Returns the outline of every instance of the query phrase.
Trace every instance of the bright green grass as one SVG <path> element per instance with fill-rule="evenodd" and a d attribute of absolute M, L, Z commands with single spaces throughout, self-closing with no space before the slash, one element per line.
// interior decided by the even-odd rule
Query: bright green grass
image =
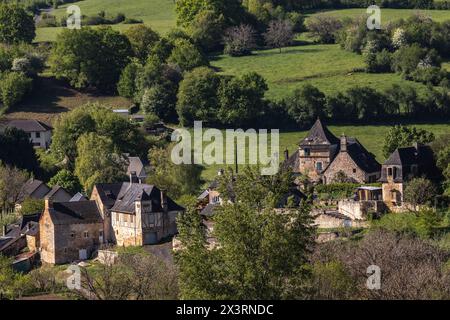
<path fill-rule="evenodd" d="M 326 93 L 341 91 L 354 86 L 370 86 L 377 89 L 384 89 L 390 87 L 394 84 L 406 83 L 399 75 L 391 73 L 381 74 L 371 74 L 363 72 L 354 72 L 355 69 L 364 67 L 363 56 L 343 50 L 337 45 L 302 45 L 294 47 L 285 48 L 280 55 L 279 50 L 256 50 L 252 56 L 240 57 L 233 57 L 222 55 L 214 58 L 211 64 L 224 74 L 235 75 L 253 71 L 258 73 L 266 79 L 269 87 L 267 97 L 276 99 L 283 98 L 295 89 L 306 83 L 309 83 L 316 86 Z M 410 85 L 415 87 L 420 91 L 425 87 L 418 83 L 407 81 Z"/>
<path fill-rule="evenodd" d="M 385 136 L 391 125 L 366 125 L 362 126 L 327 126 L 338 137 L 344 133 L 348 136 L 357 138 L 362 143 L 366 149 L 374 154 L 379 162 L 382 163 L 385 159 L 382 154 L 382 148 Z M 288 149 L 291 155 L 297 148 L 299 143 L 306 135 L 308 131 L 297 131 L 295 132 L 284 132 L 280 133 L 280 158 L 284 157 L 284 150 Z M 437 136 L 450 132 L 450 123 L 446 124 L 412 124 L 419 128 L 428 130 L 432 132 Z M 207 181 L 214 179 L 219 169 L 227 167 L 223 165 L 213 165 L 209 166 L 206 166 L 202 176 Z M 240 166 L 241 170 L 245 166 Z M 205 142 L 205 146 L 209 144 Z"/>
<path fill-rule="evenodd" d="M 381 8 L 381 24 L 397 20 L 402 18 L 405 19 L 413 15 L 418 12 L 431 16 L 433 20 L 440 22 L 447 20 L 450 20 L 450 10 L 427 10 L 405 9 L 397 9 Z M 347 17 L 355 18 L 362 15 L 366 15 L 366 8 L 355 8 L 353 9 L 346 9 L 325 11 L 325 13 L 331 15 L 342 18 Z M 315 13 L 310 15 L 315 15 L 319 13 Z"/>
<path fill-rule="evenodd" d="M 157 31 L 161 33 L 167 32 L 170 28 L 175 27 L 175 13 L 174 9 L 175 5 L 173 0 L 86 0 L 64 5 L 53 11 L 52 14 L 56 16 L 58 21 L 66 14 L 67 7 L 71 5 L 78 5 L 83 15 L 91 16 L 95 15 L 101 11 L 105 11 L 107 15 L 115 15 L 118 13 L 124 13 L 127 18 L 142 19 L 144 23 L 150 26 Z M 63 28 L 38 28 L 36 42 L 47 41 L 54 41 L 58 33 Z M 130 27 L 130 25 L 119 24 L 112 27 L 117 30 L 124 30 Z"/>

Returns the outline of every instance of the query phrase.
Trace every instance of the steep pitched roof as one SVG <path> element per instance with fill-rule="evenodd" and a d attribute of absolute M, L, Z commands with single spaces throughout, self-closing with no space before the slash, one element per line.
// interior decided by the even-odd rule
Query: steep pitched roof
<path fill-rule="evenodd" d="M 50 215 L 54 224 L 77 224 L 100 223 L 103 221 L 95 201 L 80 201 L 78 202 L 61 202 L 53 203 L 53 209 L 49 210 Z"/>
<path fill-rule="evenodd" d="M 53 187 L 49 193 L 47 193 L 46 198 L 51 198 L 55 196 L 58 192 L 62 192 L 63 197 L 68 199 L 66 200 L 69 201 L 72 196 L 65 188 L 61 187 L 56 185 L 56 186 Z M 54 201 L 58 200 L 59 199 L 54 199 Z"/>
<path fill-rule="evenodd" d="M 87 201 L 88 199 L 81 193 L 79 192 L 73 196 L 69 201 L 70 202 Z"/>
<path fill-rule="evenodd" d="M 282 164 L 283 168 L 288 168 L 292 169 L 292 172 L 295 173 L 299 173 L 300 163 L 299 150 L 297 150 Z"/>
<path fill-rule="evenodd" d="M 12 120 L 6 125 L 9 127 L 14 127 L 18 129 L 22 130 L 28 133 L 33 132 L 42 132 L 49 131 L 53 130 L 53 128 L 46 124 L 42 122 L 35 120 Z"/>
<path fill-rule="evenodd" d="M 124 183 L 108 184 L 97 184 L 96 187 L 100 195 L 102 202 L 113 211 L 128 213 L 135 213 L 135 201 L 152 201 L 152 210 L 155 212 L 160 212 L 163 210 L 161 206 L 161 191 L 156 186 L 145 184 L 122 182 Z M 169 197 L 167 197 L 168 211 L 182 211 L 185 209 L 176 203 Z"/>
<path fill-rule="evenodd" d="M 37 179 L 31 178 L 23 185 L 19 198 L 20 202 L 21 201 L 25 200 L 25 198 L 30 197 L 32 197 L 34 193 L 39 187 L 44 186 L 48 191 L 52 190 L 42 181 Z"/>
<path fill-rule="evenodd" d="M 130 175 L 133 171 L 137 176 L 138 177 L 146 177 L 146 174 L 144 169 L 144 165 L 140 158 L 138 157 L 128 157 L 129 163 L 127 170 L 127 175 Z"/>
<path fill-rule="evenodd" d="M 381 169 L 381 164 L 377 162 L 374 155 L 365 149 L 363 145 L 355 138 L 348 138 L 347 151 L 350 156 L 355 162 L 359 168 L 368 173 L 379 172 Z"/>
<path fill-rule="evenodd" d="M 307 137 L 302 140 L 299 145 L 301 146 L 318 145 L 328 145 L 339 144 L 339 139 L 330 132 L 326 126 L 322 123 L 320 119 L 318 119 L 310 130 Z"/>
<path fill-rule="evenodd" d="M 396 181 L 400 182 L 413 175 L 417 177 L 424 176 L 430 179 L 437 179 L 441 177 L 441 173 L 437 167 L 433 151 L 430 146 L 416 144 L 414 147 L 405 147 L 396 149 L 384 163 L 383 166 L 398 166 L 398 174 L 395 180 Z M 380 181 L 383 182 L 387 181 L 386 170 L 383 170 Z M 413 173 L 412 168 L 413 164 L 417 166 L 417 171 Z"/>

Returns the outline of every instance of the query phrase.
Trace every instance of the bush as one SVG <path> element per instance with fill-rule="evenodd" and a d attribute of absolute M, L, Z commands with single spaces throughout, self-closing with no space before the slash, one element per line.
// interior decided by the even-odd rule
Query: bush
<path fill-rule="evenodd" d="M 226 30 L 224 38 L 225 46 L 224 53 L 228 54 L 232 56 L 241 56 L 250 55 L 252 50 L 256 47 L 255 30 L 249 25 L 240 24 L 242 25 L 233 27 Z"/>
<path fill-rule="evenodd" d="M 8 72 L 3 74 L 0 80 L 0 88 L 1 100 L 4 106 L 7 109 L 12 107 L 22 100 L 26 94 L 30 92 L 32 87 L 32 79 L 28 78 L 24 73 L 12 72 Z"/>
<path fill-rule="evenodd" d="M 384 49 L 380 52 L 376 53 L 370 53 L 366 55 L 365 60 L 367 67 L 367 72 L 376 73 L 390 72 L 392 71 L 391 64 L 392 63 L 391 54 L 388 50 Z"/>
<path fill-rule="evenodd" d="M 315 187 L 315 193 L 316 191 L 319 195 L 323 194 L 327 194 L 331 199 L 341 199 L 348 198 L 352 197 L 355 193 L 356 188 L 360 186 L 358 184 L 346 183 L 336 183 L 334 184 L 320 184 Z"/>

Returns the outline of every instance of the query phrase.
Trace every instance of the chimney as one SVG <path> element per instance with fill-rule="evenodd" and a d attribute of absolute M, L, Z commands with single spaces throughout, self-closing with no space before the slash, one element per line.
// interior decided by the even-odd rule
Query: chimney
<path fill-rule="evenodd" d="M 285 161 L 288 161 L 289 157 L 289 150 L 287 149 L 284 151 Z"/>
<path fill-rule="evenodd" d="M 343 152 L 347 152 L 347 137 L 344 135 L 346 134 L 342 134 L 341 138 L 340 139 L 340 151 Z"/>
<path fill-rule="evenodd" d="M 167 212 L 168 210 L 168 204 L 167 197 L 164 190 L 162 190 L 160 191 L 161 195 L 161 207 L 163 208 L 164 212 Z"/>
<path fill-rule="evenodd" d="M 48 210 L 53 209 L 53 199 L 52 199 L 48 197 L 49 198 L 45 198 L 45 210 Z"/>
<path fill-rule="evenodd" d="M 131 171 L 129 175 L 129 178 L 130 186 L 137 181 L 137 175 L 135 171 Z"/>

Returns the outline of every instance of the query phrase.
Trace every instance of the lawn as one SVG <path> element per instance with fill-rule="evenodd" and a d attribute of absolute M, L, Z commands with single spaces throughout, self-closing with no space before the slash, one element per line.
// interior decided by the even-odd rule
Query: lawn
<path fill-rule="evenodd" d="M 327 127 L 338 137 L 344 133 L 348 136 L 355 137 L 363 144 L 366 149 L 374 154 L 379 162 L 382 163 L 385 159 L 382 154 L 382 148 L 385 135 L 391 126 L 384 124 L 382 125 L 366 125 L 356 126 L 352 125 L 342 126 L 335 126 L 331 125 Z M 290 155 L 298 148 L 298 144 L 306 135 L 308 131 L 296 131 L 294 132 L 284 132 L 280 133 L 280 158 L 284 157 L 284 150 L 288 149 Z M 450 132 L 450 122 L 446 124 L 410 124 L 419 128 L 428 130 L 432 132 L 437 136 Z M 219 169 L 227 167 L 223 165 L 212 165 L 210 166 L 206 166 L 202 176 L 206 181 L 210 181 L 216 176 Z M 205 142 L 205 146 L 209 144 Z M 240 166 L 241 170 L 244 166 Z"/>
<path fill-rule="evenodd" d="M 87 103 L 99 103 L 112 108 L 129 108 L 131 103 L 128 99 L 117 96 L 104 95 L 93 92 L 82 92 L 69 87 L 64 81 L 58 81 L 51 77 L 45 76 L 38 80 L 32 94 L 22 102 L 4 114 L 3 118 L 10 119 L 34 119 L 42 121 L 51 125 L 60 114 L 71 110 Z"/>
<path fill-rule="evenodd" d="M 308 44 L 283 49 L 281 54 L 276 50 L 264 50 L 254 51 L 253 55 L 244 57 L 232 57 L 225 55 L 213 57 L 211 64 L 223 74 L 236 75 L 253 71 L 258 73 L 266 79 L 269 87 L 267 97 L 278 99 L 282 98 L 305 83 L 309 83 L 316 86 L 326 93 L 341 91 L 354 86 L 370 86 L 377 89 L 384 89 L 389 87 L 393 84 L 407 83 L 412 86 L 416 87 L 419 91 L 425 88 L 422 84 L 403 80 L 399 75 L 391 73 L 381 74 L 373 74 L 353 71 L 364 67 L 363 56 L 343 50 L 337 45 Z"/>
<path fill-rule="evenodd" d="M 170 28 L 175 27 L 175 13 L 174 11 L 175 5 L 173 0 L 86 0 L 77 2 L 66 4 L 53 11 L 52 14 L 56 16 L 58 21 L 63 17 L 67 15 L 66 12 L 68 6 L 73 5 L 79 6 L 83 15 L 91 16 L 95 15 L 101 11 L 105 11 L 107 16 L 119 13 L 124 13 L 127 18 L 142 19 L 144 23 L 150 26 L 160 33 L 166 33 Z M 63 28 L 37 28 L 37 36 L 35 41 L 39 42 L 44 41 L 54 41 L 58 32 Z M 119 24 L 112 27 L 117 30 L 125 30 L 132 25 Z"/>
<path fill-rule="evenodd" d="M 401 9 L 381 8 L 381 22 L 383 28 L 383 24 L 392 21 L 397 20 L 402 18 L 405 19 L 417 13 L 422 13 L 432 17 L 433 20 L 440 22 L 447 20 L 450 20 L 450 10 L 428 10 L 406 9 Z M 354 9 L 349 9 L 331 10 L 325 11 L 326 14 L 332 15 L 340 18 L 347 17 L 355 18 L 356 17 L 367 14 L 365 8 L 352 8 Z M 312 16 L 325 12 L 324 11 L 309 14 L 309 16 Z"/>

